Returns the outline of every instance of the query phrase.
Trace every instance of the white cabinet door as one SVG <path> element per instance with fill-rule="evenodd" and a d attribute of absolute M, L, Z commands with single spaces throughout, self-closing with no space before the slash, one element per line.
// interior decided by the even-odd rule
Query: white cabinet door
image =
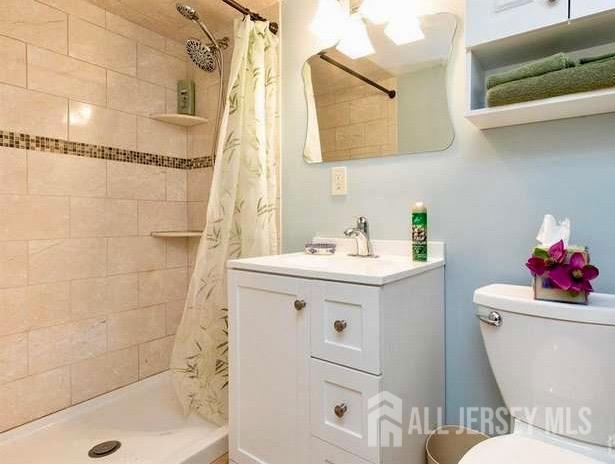
<path fill-rule="evenodd" d="M 571 0 L 570 5 L 570 15 L 571 19 L 574 19 L 602 12 L 613 9 L 615 9 L 615 0 Z"/>
<path fill-rule="evenodd" d="M 469 47 L 551 25 L 567 21 L 569 12 L 568 0 L 466 0 L 466 22 L 467 26 L 466 39 L 466 45 Z M 588 0 L 572 0 L 573 2 L 592 3 Z"/>
<path fill-rule="evenodd" d="M 308 313 L 310 306 L 309 283 L 302 279 L 230 270 L 228 292 L 229 300 L 230 410 L 229 425 L 230 429 L 229 444 L 231 460 L 238 464 L 308 464 L 310 436 L 309 427 L 309 350 Z M 300 302 L 305 302 L 304 309 Z"/>

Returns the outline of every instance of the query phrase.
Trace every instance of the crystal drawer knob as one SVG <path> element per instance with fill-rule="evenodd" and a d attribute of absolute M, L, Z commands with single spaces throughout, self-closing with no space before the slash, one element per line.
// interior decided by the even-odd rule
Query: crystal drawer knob
<path fill-rule="evenodd" d="M 344 320 L 336 320 L 334 323 L 334 329 L 339 333 L 343 332 L 347 327 L 347 322 Z"/>
<path fill-rule="evenodd" d="M 334 411 L 335 415 L 339 418 L 343 418 L 347 411 L 347 405 L 344 403 L 341 404 L 336 406 L 335 405 Z"/>
<path fill-rule="evenodd" d="M 298 311 L 304 310 L 306 306 L 306 302 L 303 300 L 295 300 L 294 305 L 295 309 Z"/>

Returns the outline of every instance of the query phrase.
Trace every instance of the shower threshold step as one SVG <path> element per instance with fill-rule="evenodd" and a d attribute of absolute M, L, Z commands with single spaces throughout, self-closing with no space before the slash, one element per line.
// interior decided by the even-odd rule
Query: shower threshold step
<path fill-rule="evenodd" d="M 150 115 L 151 118 L 159 121 L 180 126 L 189 127 L 204 124 L 209 122 L 208 119 L 196 116 L 187 115 L 183 114 L 170 114 L 154 114 Z"/>
<path fill-rule="evenodd" d="M 204 233 L 201 231 L 194 230 L 190 231 L 156 231 L 151 233 L 151 237 L 164 238 L 176 238 L 197 237 L 201 237 Z"/>

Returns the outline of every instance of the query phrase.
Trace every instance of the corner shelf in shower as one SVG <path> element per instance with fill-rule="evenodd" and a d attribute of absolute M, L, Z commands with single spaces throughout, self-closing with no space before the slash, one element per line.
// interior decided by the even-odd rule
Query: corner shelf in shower
<path fill-rule="evenodd" d="M 208 123 L 208 119 L 200 117 L 181 114 L 153 114 L 149 116 L 153 119 L 170 124 L 186 127 L 191 127 L 199 125 Z"/>
<path fill-rule="evenodd" d="M 200 231 L 192 230 L 194 231 L 160 231 L 152 232 L 151 235 L 152 237 L 163 238 L 180 238 L 201 237 L 204 232 Z"/>

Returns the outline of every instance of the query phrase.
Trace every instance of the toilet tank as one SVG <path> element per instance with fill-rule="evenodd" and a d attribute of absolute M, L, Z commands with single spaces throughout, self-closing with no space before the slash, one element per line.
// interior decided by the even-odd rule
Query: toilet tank
<path fill-rule="evenodd" d="M 474 298 L 484 343 L 492 369 L 506 404 L 512 416 L 522 421 L 560 435 L 585 442 L 613 448 L 615 453 L 615 295 L 592 294 L 587 306 L 533 300 L 533 290 L 529 287 L 495 284 L 476 290 Z"/>

